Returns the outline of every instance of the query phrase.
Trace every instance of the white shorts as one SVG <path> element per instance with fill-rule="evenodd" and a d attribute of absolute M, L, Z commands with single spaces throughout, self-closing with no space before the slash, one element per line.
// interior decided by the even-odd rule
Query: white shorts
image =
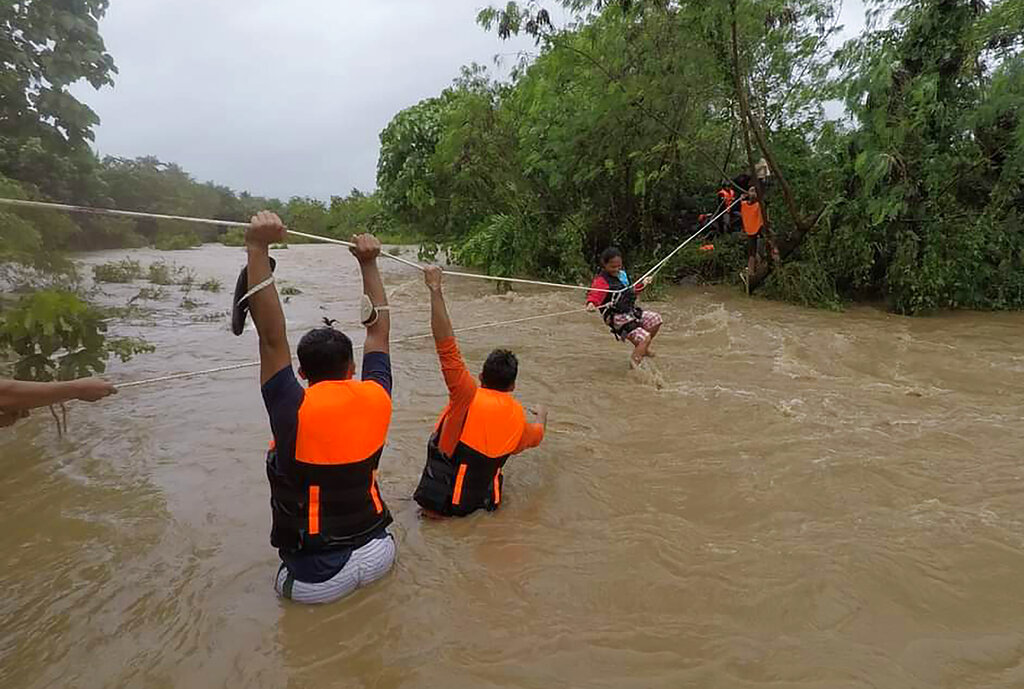
<path fill-rule="evenodd" d="M 375 582 L 384 577 L 392 568 L 396 554 L 396 546 L 392 536 L 389 532 L 386 537 L 374 540 L 354 551 L 343 569 L 331 579 L 318 583 L 307 583 L 292 579 L 290 595 L 285 592 L 290 579 L 288 569 L 282 564 L 278 571 L 275 583 L 275 589 L 280 596 L 302 604 L 318 604 L 334 602 L 349 595 L 358 589 Z"/>

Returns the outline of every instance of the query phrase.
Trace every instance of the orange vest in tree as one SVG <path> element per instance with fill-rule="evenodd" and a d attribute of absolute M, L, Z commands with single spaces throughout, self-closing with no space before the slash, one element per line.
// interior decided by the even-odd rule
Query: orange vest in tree
<path fill-rule="evenodd" d="M 760 232 L 764 225 L 760 204 L 757 202 L 742 201 L 740 205 L 743 228 L 745 233 L 750 236 L 756 235 Z"/>

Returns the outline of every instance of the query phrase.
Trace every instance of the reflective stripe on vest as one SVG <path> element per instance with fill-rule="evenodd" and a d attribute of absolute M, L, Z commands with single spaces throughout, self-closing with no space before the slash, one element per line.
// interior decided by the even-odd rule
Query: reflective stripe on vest
<path fill-rule="evenodd" d="M 440 427 L 448 413 L 447 408 L 428 444 L 427 463 L 414 496 L 415 501 L 425 508 L 444 515 L 466 515 L 478 509 L 494 510 L 501 501 L 502 467 L 519 446 L 526 429 L 526 418 L 522 407 L 510 394 L 481 388 L 476 393 L 470 405 L 460 439 L 451 457 L 444 455 L 438 447 Z"/>
<path fill-rule="evenodd" d="M 358 545 L 364 538 L 390 523 L 391 517 L 380 496 L 377 481 L 377 470 L 390 422 L 391 399 L 384 389 L 374 382 L 344 381 L 327 381 L 310 386 L 299 409 L 294 461 L 280 460 L 272 448 L 268 462 L 268 476 L 272 488 L 273 546 L 290 550 L 319 550 Z"/>

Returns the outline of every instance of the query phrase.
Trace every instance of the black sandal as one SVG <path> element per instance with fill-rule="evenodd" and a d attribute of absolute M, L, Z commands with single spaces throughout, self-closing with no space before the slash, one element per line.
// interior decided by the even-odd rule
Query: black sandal
<path fill-rule="evenodd" d="M 237 281 L 233 297 L 231 327 L 234 335 L 239 336 L 244 332 L 246 320 L 249 310 L 248 299 L 245 297 L 249 289 L 247 270 L 247 266 L 242 268 Z M 270 257 L 271 274 L 276 268 L 276 262 L 274 258 Z"/>

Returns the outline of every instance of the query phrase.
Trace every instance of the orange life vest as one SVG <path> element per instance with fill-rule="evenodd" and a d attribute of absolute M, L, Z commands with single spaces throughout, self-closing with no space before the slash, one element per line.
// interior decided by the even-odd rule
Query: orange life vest
<path fill-rule="evenodd" d="M 428 444 L 427 463 L 413 498 L 422 506 L 443 515 L 463 516 L 481 508 L 492 511 L 500 505 L 503 482 L 502 468 L 519 446 L 526 428 L 526 417 L 521 405 L 508 393 L 483 388 L 479 388 L 469 408 L 460 439 L 452 456 L 446 456 L 438 446 L 441 428 L 446 419 L 447 411 L 442 415 Z"/>
<path fill-rule="evenodd" d="M 754 236 L 758 234 L 763 227 L 764 223 L 759 202 L 754 202 L 742 201 L 740 205 L 743 228 L 745 233 L 750 236 Z"/>
<path fill-rule="evenodd" d="M 391 398 L 377 382 L 321 381 L 308 388 L 298 412 L 298 423 L 293 461 L 279 454 L 273 446 L 268 456 L 267 468 L 272 494 L 273 525 L 271 539 L 273 546 L 292 551 L 309 551 L 361 546 L 370 535 L 391 523 L 392 518 L 379 493 L 377 471 L 391 418 Z"/>
<path fill-rule="evenodd" d="M 736 197 L 736 192 L 734 189 L 726 187 L 719 190 L 718 195 L 727 208 L 731 206 L 734 202 Z"/>

